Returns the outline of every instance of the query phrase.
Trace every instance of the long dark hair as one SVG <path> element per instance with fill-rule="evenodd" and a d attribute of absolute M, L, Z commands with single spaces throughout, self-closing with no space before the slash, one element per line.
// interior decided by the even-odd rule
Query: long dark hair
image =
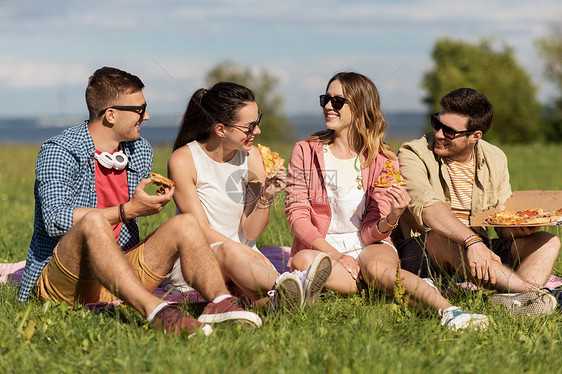
<path fill-rule="evenodd" d="M 172 150 L 175 150 L 194 140 L 201 140 L 207 138 L 210 134 L 213 125 L 218 123 L 231 124 L 237 121 L 237 111 L 248 103 L 255 101 L 255 96 L 251 90 L 238 84 L 230 82 L 219 82 L 209 89 L 198 89 L 192 96 L 188 104 L 179 128 L 178 133 Z"/>

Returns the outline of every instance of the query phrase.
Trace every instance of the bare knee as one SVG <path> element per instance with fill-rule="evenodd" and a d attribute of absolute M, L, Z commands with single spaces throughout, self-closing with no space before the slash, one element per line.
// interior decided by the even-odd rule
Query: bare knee
<path fill-rule="evenodd" d="M 293 257 L 291 261 L 291 270 L 298 270 L 303 271 L 307 269 L 311 265 L 315 258 L 318 253 L 315 251 L 303 250 L 305 251 L 300 251 L 296 253 Z"/>
<path fill-rule="evenodd" d="M 171 218 L 162 225 L 158 230 L 165 233 L 166 240 L 170 240 L 170 244 L 184 244 L 186 243 L 194 245 L 200 245 L 207 244 L 203 231 L 197 219 L 194 215 L 187 213 L 177 215 Z"/>
<path fill-rule="evenodd" d="M 111 227 L 109 222 L 100 212 L 96 211 L 90 211 L 83 216 L 75 226 L 79 231 L 83 237 L 90 237 L 93 235 L 99 235 L 104 232 L 107 232 Z"/>
<path fill-rule="evenodd" d="M 189 232 L 192 230 L 202 230 L 197 219 L 193 214 L 187 213 L 183 213 L 185 214 L 180 214 L 173 217 L 169 219 L 165 224 L 174 230 L 179 230 L 176 232 Z"/>
<path fill-rule="evenodd" d="M 227 241 L 219 245 L 214 247 L 213 249 L 216 257 L 219 263 L 222 266 L 226 264 L 231 264 L 235 262 L 238 258 L 240 256 L 240 252 L 236 248 L 238 243 L 231 241 Z"/>
<path fill-rule="evenodd" d="M 560 240 L 558 236 L 552 234 L 545 231 L 538 231 L 530 237 L 533 243 L 535 243 L 536 248 L 533 252 L 539 251 L 548 257 L 557 258 L 559 254 L 560 248 Z"/>

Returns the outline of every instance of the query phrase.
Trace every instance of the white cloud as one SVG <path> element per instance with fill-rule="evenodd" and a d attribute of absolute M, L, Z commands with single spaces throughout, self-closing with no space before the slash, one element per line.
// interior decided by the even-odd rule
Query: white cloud
<path fill-rule="evenodd" d="M 83 64 L 64 64 L 59 61 L 35 61 L 29 60 L 25 61 L 8 58 L 2 58 L 0 61 L 0 85 L 9 88 L 36 88 L 54 87 L 64 85 L 84 84 L 91 72 Z"/>
<path fill-rule="evenodd" d="M 355 70 L 368 76 L 380 87 L 384 104 L 388 108 L 420 108 L 421 89 L 419 85 L 423 71 L 431 65 L 430 52 L 436 38 L 445 36 L 474 42 L 485 36 L 493 35 L 515 48 L 520 63 L 530 71 L 537 82 L 541 83 L 541 63 L 532 46 L 532 40 L 544 34 L 549 21 L 558 20 L 562 14 L 562 3 L 551 0 L 476 0 L 464 3 L 441 0 L 377 1 L 356 1 L 326 0 L 322 1 L 204 0 L 155 2 L 151 0 L 101 0 L 94 2 L 67 0 L 44 1 L 40 0 L 0 0 L 0 35 L 0 95 L 7 96 L 14 89 L 30 91 L 72 85 L 85 89 L 87 78 L 96 68 L 106 65 L 118 67 L 138 75 L 146 83 L 152 110 L 170 111 L 175 106 L 182 108 L 188 96 L 203 83 L 204 74 L 215 64 L 227 58 L 245 66 L 263 67 L 281 78 L 281 93 L 287 97 L 285 106 L 288 111 L 311 111 L 317 107 L 317 96 L 332 75 L 340 70 Z M 12 111 L 12 106 L 4 106 L 2 114 Z"/>

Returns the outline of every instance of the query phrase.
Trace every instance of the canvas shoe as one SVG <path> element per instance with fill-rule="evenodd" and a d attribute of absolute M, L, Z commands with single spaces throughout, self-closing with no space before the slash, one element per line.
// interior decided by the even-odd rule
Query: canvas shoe
<path fill-rule="evenodd" d="M 179 335 L 185 330 L 190 337 L 197 332 L 201 328 L 205 336 L 209 336 L 212 332 L 211 326 L 202 323 L 185 314 L 177 305 L 168 305 L 161 309 L 155 316 L 151 323 L 152 327 L 157 330 L 162 330 L 166 333 L 170 333 L 175 335 Z"/>
<path fill-rule="evenodd" d="M 486 330 L 489 322 L 488 317 L 484 315 L 466 312 L 461 311 L 458 307 L 453 306 L 446 309 L 439 309 L 439 315 L 442 316 L 441 325 L 455 331 L 464 329 L 468 327 L 479 330 Z"/>
<path fill-rule="evenodd" d="M 285 272 L 277 278 L 274 289 L 268 292 L 268 294 L 271 298 L 271 302 L 270 306 L 272 311 L 275 312 L 292 311 L 300 308 L 303 304 L 303 291 L 301 283 L 298 277 L 293 274 L 294 273 Z"/>
<path fill-rule="evenodd" d="M 490 299 L 490 305 L 503 305 L 511 315 L 518 317 L 520 316 L 533 318 L 542 315 L 549 315 L 553 313 L 556 308 L 557 304 L 556 298 L 548 292 L 542 291 L 528 291 L 520 293 L 500 293 L 492 295 Z"/>
<path fill-rule="evenodd" d="M 544 289 L 547 290 L 555 298 L 557 302 L 557 306 L 556 307 L 557 309 L 561 309 L 562 307 L 562 289 L 558 288 L 554 288 L 556 289 Z"/>
<path fill-rule="evenodd" d="M 250 311 L 245 310 L 244 305 L 240 299 L 236 297 L 229 297 L 218 303 L 209 303 L 205 308 L 200 316 L 199 315 L 198 321 L 202 323 L 215 323 L 227 321 L 247 322 L 257 327 L 262 326 L 262 320 L 258 315 Z"/>
<path fill-rule="evenodd" d="M 332 263 L 328 254 L 322 253 L 317 255 L 307 270 L 303 271 L 296 270 L 291 273 L 297 277 L 301 283 L 304 295 L 303 296 L 303 302 L 302 306 L 307 305 L 312 305 L 318 301 L 321 290 L 331 274 L 332 268 Z"/>

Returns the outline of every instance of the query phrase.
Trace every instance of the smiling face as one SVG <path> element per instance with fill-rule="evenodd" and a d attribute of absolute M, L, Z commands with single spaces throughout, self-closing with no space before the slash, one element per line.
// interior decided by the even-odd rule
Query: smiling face
<path fill-rule="evenodd" d="M 133 111 L 114 109 L 110 109 L 107 110 L 105 115 L 110 117 L 113 124 L 112 133 L 115 140 L 119 142 L 126 141 L 133 141 L 140 138 L 140 126 L 143 121 L 147 121 L 151 118 L 147 111 L 141 116 L 138 111 Z M 141 90 L 130 94 L 121 95 L 113 106 L 140 106 L 147 103 Z"/>
<path fill-rule="evenodd" d="M 332 103 L 328 102 L 323 108 L 323 111 L 327 129 L 333 130 L 337 133 L 347 131 L 351 123 L 352 116 L 348 101 L 345 103 L 342 108 L 338 110 L 333 108 Z M 329 86 L 326 94 L 332 97 L 337 97 L 346 98 L 344 94 L 342 85 L 338 80 L 334 80 Z"/>
<path fill-rule="evenodd" d="M 433 130 L 435 138 L 435 143 L 433 149 L 434 153 L 439 156 L 444 157 L 461 162 L 466 162 L 471 159 L 475 145 L 482 135 L 481 131 L 475 131 L 474 133 L 464 134 L 458 134 L 454 139 L 450 139 L 444 136 L 442 128 L 438 130 Z M 466 116 L 442 110 L 437 116 L 440 121 L 447 126 L 456 131 L 463 131 L 467 130 L 467 125 L 469 118 Z"/>
<path fill-rule="evenodd" d="M 233 148 L 244 150 L 249 152 L 253 144 L 254 138 L 261 133 L 260 127 L 256 125 L 250 133 L 247 128 L 253 123 L 259 119 L 258 105 L 254 102 L 248 102 L 237 111 L 237 121 L 234 123 L 228 123 L 229 126 L 225 126 L 227 136 L 225 138 L 225 145 L 232 145 Z"/>

